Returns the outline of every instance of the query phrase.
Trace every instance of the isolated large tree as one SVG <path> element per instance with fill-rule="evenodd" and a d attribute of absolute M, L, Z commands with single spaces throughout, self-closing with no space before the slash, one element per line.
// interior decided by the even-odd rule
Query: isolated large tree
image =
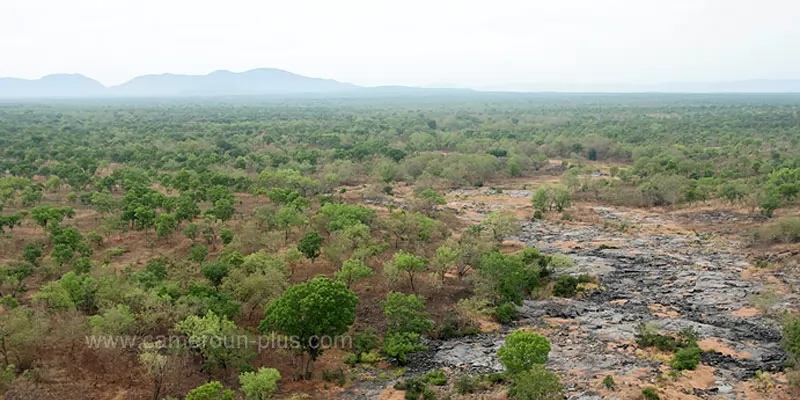
<path fill-rule="evenodd" d="M 310 377 L 312 363 L 323 353 L 322 343 L 347 332 L 355 320 L 358 297 L 342 283 L 323 276 L 318 276 L 309 281 L 290 287 L 280 298 L 270 303 L 265 311 L 265 318 L 258 327 L 262 333 L 274 330 L 282 333 L 297 340 L 301 349 L 309 357 L 302 365 L 302 376 L 306 379 Z"/>

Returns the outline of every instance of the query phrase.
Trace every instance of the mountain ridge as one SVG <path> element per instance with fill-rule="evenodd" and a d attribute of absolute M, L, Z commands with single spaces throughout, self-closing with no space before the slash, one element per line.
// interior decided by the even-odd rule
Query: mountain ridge
<path fill-rule="evenodd" d="M 264 95 L 297 95 L 392 96 L 469 93 L 477 91 L 490 92 L 523 92 L 536 93 L 549 92 L 568 93 L 572 92 L 587 93 L 800 93 L 800 80 L 760 79 L 708 82 L 679 82 L 645 85 L 597 85 L 574 83 L 550 84 L 523 84 L 491 86 L 476 89 L 447 85 L 443 87 L 418 87 L 394 85 L 366 87 L 331 79 L 310 77 L 275 68 L 259 68 L 237 73 L 226 70 L 217 70 L 204 75 L 164 73 L 138 76 L 122 84 L 108 87 L 93 79 L 80 74 L 51 74 L 38 79 L 0 78 L 0 99 L 61 98 L 129 98 Z"/>

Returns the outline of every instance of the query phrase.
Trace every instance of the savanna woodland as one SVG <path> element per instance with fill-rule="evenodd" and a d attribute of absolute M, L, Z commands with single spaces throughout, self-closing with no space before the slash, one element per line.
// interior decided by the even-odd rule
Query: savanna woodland
<path fill-rule="evenodd" d="M 800 242 L 800 95 L 499 95 L 495 94 L 387 99 L 191 100 L 19 103 L 0 105 L 0 399 L 412 399 L 686 399 L 733 395 L 767 399 L 797 399 L 800 382 L 800 320 L 795 316 Z"/>

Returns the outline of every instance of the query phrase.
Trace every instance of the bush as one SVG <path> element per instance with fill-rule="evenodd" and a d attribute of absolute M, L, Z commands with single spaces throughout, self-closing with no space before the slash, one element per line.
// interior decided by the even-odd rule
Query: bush
<path fill-rule="evenodd" d="M 763 226 L 752 233 L 754 242 L 763 244 L 784 243 L 795 243 L 800 242 L 800 219 L 796 218 L 784 218 Z"/>
<path fill-rule="evenodd" d="M 574 297 L 577 293 L 577 285 L 579 284 L 579 280 L 573 276 L 567 275 L 560 275 L 556 281 L 553 290 L 553 295 L 560 297 L 569 298 Z"/>
<path fill-rule="evenodd" d="M 446 385 L 448 380 L 446 375 L 445 375 L 444 371 L 440 370 L 434 370 L 424 375 L 423 379 L 424 378 L 426 382 L 432 385 L 438 386 L 442 386 Z"/>
<path fill-rule="evenodd" d="M 653 387 L 648 387 L 642 390 L 642 398 L 645 400 L 659 400 L 660 398 L 658 394 L 656 389 Z"/>
<path fill-rule="evenodd" d="M 784 323 L 783 330 L 782 345 L 792 361 L 796 364 L 800 364 L 800 317 L 795 316 L 787 319 Z"/>
<path fill-rule="evenodd" d="M 345 385 L 347 380 L 343 370 L 341 369 L 335 369 L 331 370 L 325 369 L 322 373 L 323 380 L 334 383 L 341 387 Z"/>
<path fill-rule="evenodd" d="M 612 376 L 611 375 L 607 375 L 603 380 L 603 384 L 605 388 L 609 390 L 613 390 L 614 389 L 616 385 L 614 380 Z"/>
<path fill-rule="evenodd" d="M 441 324 L 438 325 L 431 336 L 441 340 L 446 340 L 454 338 L 474 335 L 479 333 L 479 328 L 476 323 L 467 318 L 460 315 L 459 313 L 450 311 L 445 316 Z"/>
<path fill-rule="evenodd" d="M 547 361 L 551 347 L 549 341 L 544 337 L 535 333 L 518 330 L 506 337 L 505 342 L 501 348 L 497 352 L 498 357 L 509 373 L 514 374 L 528 370 L 534 366 L 543 364 Z"/>
<path fill-rule="evenodd" d="M 357 358 L 356 362 L 360 362 L 361 357 L 364 353 L 368 353 L 378 347 L 379 337 L 370 329 L 366 330 L 366 331 L 356 334 L 353 340 L 353 349 L 355 354 Z"/>
<path fill-rule="evenodd" d="M 413 352 L 426 350 L 427 347 L 418 343 L 419 339 L 419 335 L 412 333 L 394 333 L 385 338 L 383 346 L 383 351 L 386 356 L 394 359 L 401 365 L 405 363 L 407 354 L 413 353 Z"/>
<path fill-rule="evenodd" d="M 506 324 L 512 322 L 517 315 L 518 311 L 516 306 L 512 303 L 507 302 L 502 304 L 495 309 L 495 317 L 499 323 Z"/>
<path fill-rule="evenodd" d="M 418 400 L 421 398 L 424 400 L 431 400 L 435 399 L 435 393 L 427 387 L 426 380 L 422 377 L 416 377 L 398 383 L 394 385 L 394 389 L 405 391 L 405 400 Z"/>
<path fill-rule="evenodd" d="M 534 365 L 530 370 L 522 372 L 515 376 L 514 380 L 511 387 L 508 392 L 510 398 L 516 400 L 562 400 L 564 397 L 564 389 L 557 376 L 540 365 Z"/>
<path fill-rule="evenodd" d="M 675 354 L 670 364 L 671 367 L 679 371 L 686 370 L 695 370 L 700 360 L 701 349 L 695 345 L 678 350 Z"/>
<path fill-rule="evenodd" d="M 662 351 L 673 352 L 678 349 L 678 343 L 676 339 L 670 336 L 658 334 L 653 326 L 649 324 L 643 323 L 637 326 L 636 342 L 639 347 L 643 348 L 650 347 L 654 347 Z"/>
<path fill-rule="evenodd" d="M 259 368 L 257 372 L 245 372 L 239 375 L 239 381 L 242 389 L 247 399 L 257 400 L 261 400 L 270 398 L 271 394 L 277 390 L 277 382 L 281 377 L 279 371 L 273 368 Z"/>
<path fill-rule="evenodd" d="M 477 389 L 477 383 L 475 379 L 469 376 L 460 376 L 456 381 L 454 385 L 455 392 L 461 395 L 465 395 L 474 393 Z"/>

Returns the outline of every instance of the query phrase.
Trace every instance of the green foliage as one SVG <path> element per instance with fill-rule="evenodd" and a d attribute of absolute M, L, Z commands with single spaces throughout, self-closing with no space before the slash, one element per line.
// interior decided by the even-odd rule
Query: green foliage
<path fill-rule="evenodd" d="M 413 333 L 389 333 L 384 339 L 382 350 L 385 355 L 393 359 L 402 365 L 406 362 L 408 354 L 420 351 L 427 350 L 426 346 L 419 344 L 420 335 Z"/>
<path fill-rule="evenodd" d="M 259 368 L 257 372 L 246 372 L 239 375 L 239 381 L 242 391 L 247 399 L 252 400 L 266 400 L 270 398 L 273 392 L 277 391 L 277 383 L 281 378 L 280 373 L 275 368 Z"/>
<path fill-rule="evenodd" d="M 498 322 L 505 324 L 511 323 L 518 314 L 517 307 L 513 303 L 507 302 L 500 305 L 496 307 L 494 315 Z"/>
<path fill-rule="evenodd" d="M 323 336 L 334 338 L 347 332 L 355 320 L 355 314 L 358 297 L 342 283 L 322 276 L 318 276 L 306 282 L 295 285 L 286 290 L 281 297 L 269 304 L 265 311 L 265 319 L 261 322 L 259 329 L 262 333 L 272 330 L 276 330 L 288 336 L 296 337 L 300 344 L 301 349 L 307 353 L 313 362 L 322 352 L 320 340 Z M 308 371 L 304 367 L 303 373 L 304 377 Z"/>
<path fill-rule="evenodd" d="M 414 282 L 414 276 L 419 273 L 425 272 L 427 269 L 428 259 L 414 255 L 401 250 L 394 254 L 390 268 L 395 268 L 399 272 L 405 272 L 409 279 L 409 283 L 412 291 L 415 291 Z"/>
<path fill-rule="evenodd" d="M 25 245 L 23 252 L 23 259 L 28 262 L 36 266 L 40 265 L 39 264 L 39 260 L 43 254 L 43 244 L 34 242 L 30 242 Z"/>
<path fill-rule="evenodd" d="M 543 364 L 547 361 L 551 347 L 549 341 L 544 337 L 535 333 L 518 330 L 507 336 L 503 345 L 498 351 L 498 357 L 508 372 L 515 374 L 529 370 L 535 365 L 539 365 Z"/>
<path fill-rule="evenodd" d="M 353 349 L 357 359 L 357 362 L 360 362 L 363 354 L 368 353 L 377 348 L 379 343 L 380 338 L 377 336 L 371 328 L 367 330 L 359 333 L 354 336 L 353 341 Z"/>
<path fill-rule="evenodd" d="M 695 370 L 700 361 L 701 349 L 695 345 L 679 349 L 675 354 L 669 365 L 676 370 L 682 371 L 683 370 Z"/>
<path fill-rule="evenodd" d="M 433 328 L 433 324 L 425 310 L 425 301 L 424 297 L 415 295 L 406 295 L 396 292 L 389 292 L 385 301 L 381 302 L 381 306 L 387 319 L 388 324 L 387 329 L 389 333 L 412 333 L 418 335 L 429 331 Z"/>
<path fill-rule="evenodd" d="M 615 381 L 611 375 L 607 375 L 603 380 L 603 385 L 606 389 L 611 390 L 615 389 L 616 385 Z"/>
<path fill-rule="evenodd" d="M 234 234 L 231 230 L 227 228 L 224 228 L 220 230 L 220 238 L 225 246 L 232 242 L 234 238 Z"/>
<path fill-rule="evenodd" d="M 427 381 L 425 377 L 416 377 L 399 382 L 393 386 L 395 389 L 405 391 L 405 396 L 403 397 L 407 400 L 431 400 L 435 399 L 435 394 L 431 389 L 427 387 Z"/>
<path fill-rule="evenodd" d="M 521 233 L 521 227 L 518 219 L 513 214 L 497 210 L 489 213 L 485 219 L 481 223 L 490 234 L 492 239 L 497 243 L 501 243 L 506 237 Z"/>
<path fill-rule="evenodd" d="M 659 400 L 660 398 L 657 389 L 653 387 L 646 387 L 646 388 L 642 390 L 641 394 L 643 400 Z"/>
<path fill-rule="evenodd" d="M 202 263 L 207 258 L 208 254 L 208 250 L 206 246 L 202 245 L 197 245 L 190 248 L 188 258 L 190 260 L 198 263 Z"/>
<path fill-rule="evenodd" d="M 114 307 L 106 309 L 100 314 L 89 317 L 89 324 L 96 333 L 108 335 L 127 335 L 135 333 L 136 324 L 136 320 L 135 316 L 127 305 L 119 304 Z"/>
<path fill-rule="evenodd" d="M 198 225 L 194 223 L 189 223 L 184 227 L 183 231 L 183 235 L 190 239 L 194 242 L 199 236 L 200 231 Z"/>
<path fill-rule="evenodd" d="M 531 368 L 520 372 L 514 376 L 512 385 L 508 392 L 510 398 L 514 400 L 560 400 L 564 398 L 564 389 L 558 376 L 544 368 L 542 365 L 532 365 Z"/>
<path fill-rule="evenodd" d="M 222 282 L 225 277 L 228 276 L 229 271 L 229 267 L 227 264 L 220 262 L 211 263 L 203 264 L 200 269 L 201 274 L 207 279 L 215 286 L 219 286 Z"/>
<path fill-rule="evenodd" d="M 373 275 L 373 270 L 362 261 L 357 259 L 351 259 L 344 262 L 341 269 L 334 274 L 335 278 L 345 283 L 348 288 L 355 282 Z"/>
<path fill-rule="evenodd" d="M 448 379 L 445 373 L 441 370 L 434 370 L 429 372 L 422 377 L 428 383 L 435 386 L 443 386 L 447 384 Z"/>
<path fill-rule="evenodd" d="M 305 257 L 313 262 L 320 254 L 320 250 L 324 241 L 324 238 L 316 232 L 309 232 L 300 239 L 297 246 L 297 250 L 301 252 Z"/>
<path fill-rule="evenodd" d="M 157 216 L 154 222 L 156 233 L 159 238 L 163 238 L 171 236 L 176 229 L 177 229 L 178 221 L 174 215 L 165 213 L 163 213 Z"/>
<path fill-rule="evenodd" d="M 326 203 L 318 209 L 316 218 L 320 219 L 327 222 L 327 228 L 329 232 L 335 232 L 357 224 L 363 224 L 369 226 L 375 218 L 376 214 L 374 210 L 358 205 L 351 205 L 343 203 Z"/>
<path fill-rule="evenodd" d="M 189 345 L 201 355 L 204 361 L 204 368 L 211 370 L 220 368 L 226 370 L 237 367 L 247 362 L 255 356 L 252 346 L 252 339 L 246 340 L 240 340 L 246 337 L 246 333 L 237 327 L 235 323 L 224 316 L 219 317 L 212 311 L 207 311 L 204 316 L 191 315 L 175 325 L 175 331 L 179 332 L 187 337 Z"/>
<path fill-rule="evenodd" d="M 235 396 L 234 390 L 224 389 L 223 385 L 217 381 L 212 381 L 198 387 L 188 392 L 183 400 L 234 400 Z"/>
<path fill-rule="evenodd" d="M 800 219 L 796 218 L 783 218 L 774 222 L 766 224 L 755 230 L 752 234 L 753 240 L 758 243 L 765 244 L 790 243 L 795 243 L 800 242 Z"/>
<path fill-rule="evenodd" d="M 795 364 L 800 364 L 800 317 L 795 316 L 791 316 L 786 318 L 783 325 L 782 345 L 784 349 Z"/>

